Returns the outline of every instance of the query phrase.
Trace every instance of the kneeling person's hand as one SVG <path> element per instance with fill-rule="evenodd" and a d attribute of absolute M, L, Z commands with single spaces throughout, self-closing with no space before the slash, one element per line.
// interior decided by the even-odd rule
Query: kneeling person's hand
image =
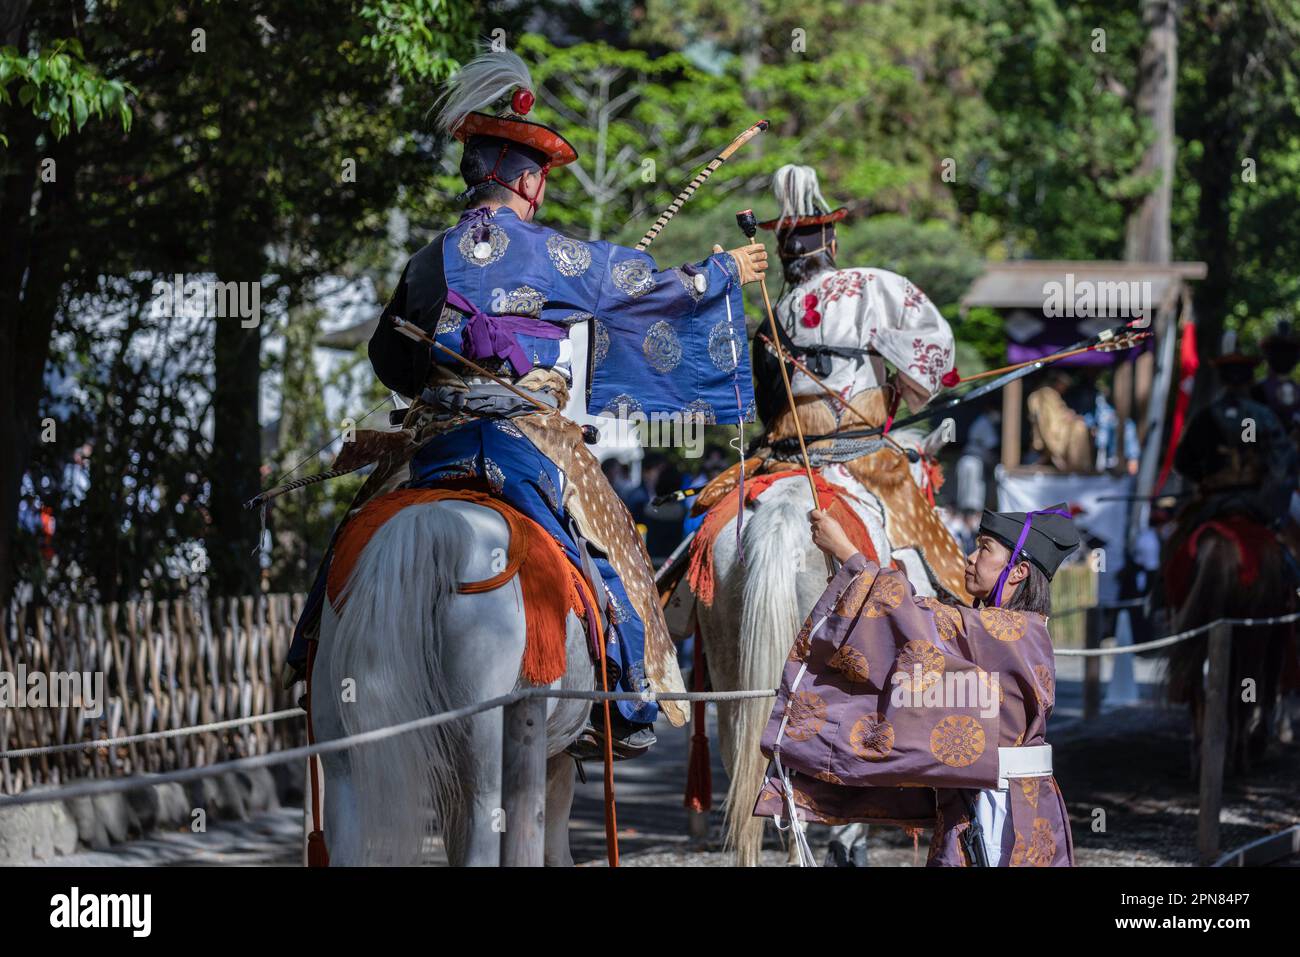
<path fill-rule="evenodd" d="M 808 513 L 814 542 L 821 550 L 842 562 L 858 553 L 859 549 L 849 538 L 838 521 L 831 517 L 828 512 L 821 510 L 813 510 Z"/>

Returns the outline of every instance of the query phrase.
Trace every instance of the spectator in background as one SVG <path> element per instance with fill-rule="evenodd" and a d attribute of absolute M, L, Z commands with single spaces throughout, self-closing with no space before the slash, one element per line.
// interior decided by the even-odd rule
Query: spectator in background
<path fill-rule="evenodd" d="M 983 400 L 981 408 L 967 431 L 966 441 L 957 465 L 957 508 L 964 513 L 981 514 L 984 508 L 992 504 L 988 493 L 990 486 L 988 479 L 999 458 L 1001 425 L 1000 399 L 996 396 L 988 396 Z"/>
<path fill-rule="evenodd" d="M 645 511 L 655 494 L 654 489 L 660 474 L 668 462 L 661 453 L 647 451 L 641 462 L 641 482 L 637 485 L 631 486 L 621 496 L 636 524 L 643 524 L 645 520 Z"/>
<path fill-rule="evenodd" d="M 1120 465 L 1119 444 L 1119 421 L 1117 413 L 1110 401 L 1110 383 L 1099 379 L 1096 384 L 1093 409 L 1084 414 L 1084 419 L 1091 431 L 1096 449 L 1096 469 L 1100 472 L 1110 471 Z M 1128 475 L 1136 474 L 1140 457 L 1140 448 L 1136 423 L 1133 418 L 1125 419 L 1123 434 L 1123 466 Z"/>
<path fill-rule="evenodd" d="M 601 468 L 611 486 L 619 497 L 626 504 L 629 496 L 638 486 L 632 482 L 630 471 L 626 463 L 615 457 L 611 457 L 604 460 L 601 464 Z"/>
<path fill-rule="evenodd" d="M 1027 402 L 1028 415 L 1032 430 L 1032 441 L 1038 464 L 1048 465 L 1063 473 L 1090 472 L 1095 464 L 1088 424 L 1067 404 L 1065 396 L 1073 384 L 1070 373 L 1062 369 L 1053 369 L 1048 376 L 1047 383 L 1029 395 Z"/>
<path fill-rule="evenodd" d="M 725 448 L 715 445 L 708 445 L 702 458 L 700 471 L 693 476 L 686 476 L 681 487 L 685 490 L 701 489 L 728 467 L 728 456 Z M 683 522 L 683 536 L 692 535 L 703 521 L 704 515 L 692 516 L 690 512 L 695 501 L 693 497 L 686 500 L 686 515 Z"/>
<path fill-rule="evenodd" d="M 1300 389 L 1291 377 L 1296 365 L 1300 363 L 1300 340 L 1294 335 L 1290 322 L 1278 322 L 1276 330 L 1263 339 L 1262 351 L 1267 364 L 1268 374 L 1263 380 L 1255 384 L 1251 391 L 1251 398 L 1269 407 L 1278 417 L 1284 429 L 1294 441 L 1300 428 Z"/>
<path fill-rule="evenodd" d="M 660 456 L 656 456 L 656 461 L 642 487 L 647 494 L 647 500 L 641 511 L 641 522 L 645 527 L 646 546 L 653 564 L 658 566 L 669 557 L 683 537 L 683 524 L 688 508 L 687 502 L 680 500 L 671 500 L 657 506 L 653 501 L 656 497 L 670 494 L 682 488 L 682 474 L 672 463 Z"/>

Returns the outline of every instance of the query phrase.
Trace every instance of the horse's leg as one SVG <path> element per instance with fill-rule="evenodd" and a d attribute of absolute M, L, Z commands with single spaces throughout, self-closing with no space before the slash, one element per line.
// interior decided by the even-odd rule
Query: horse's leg
<path fill-rule="evenodd" d="M 577 736 L 585 724 L 591 705 L 591 701 L 567 699 L 548 699 L 547 737 L 548 749 L 544 863 L 548 866 L 572 866 L 573 862 L 569 845 L 568 832 L 574 788 L 575 769 L 573 759 L 564 750 Z M 566 651 L 566 673 L 558 684 L 562 689 L 586 691 L 594 689 L 596 676 L 592 665 L 585 629 L 574 614 L 570 614 L 567 620 Z"/>
<path fill-rule="evenodd" d="M 778 684 L 796 633 L 826 584 L 825 562 L 808 533 L 807 514 L 813 503 L 803 478 L 776 481 L 764 494 L 757 509 L 746 516 L 742 545 L 745 563 L 741 565 L 736 547 L 734 521 L 722 529 L 713 545 L 716 585 L 713 607 L 699 617 L 715 690 L 771 688 Z M 721 705 L 719 719 L 731 726 L 721 732 L 730 780 L 726 806 L 726 843 L 735 850 L 740 866 L 757 866 L 762 845 L 763 821 L 752 814 L 767 764 L 758 746 L 772 708 L 770 700 L 760 699 Z"/>
<path fill-rule="evenodd" d="M 363 863 L 360 821 L 358 815 L 357 799 L 348 751 L 335 751 L 321 755 L 323 793 L 329 797 L 324 803 L 322 824 L 331 866 L 356 866 Z M 339 690 L 318 681 L 314 685 L 311 706 L 313 729 L 316 740 L 330 740 L 344 736 L 339 710 L 341 706 Z M 333 609 L 326 603 L 322 613 L 321 639 L 315 665 L 321 675 L 329 673 L 330 638 L 337 624 Z M 310 815 L 312 810 L 308 804 L 304 812 Z M 309 802 L 312 796 L 308 793 L 305 797 Z"/>
<path fill-rule="evenodd" d="M 831 826 L 827 854 L 827 866 L 850 866 L 850 853 L 861 832 L 861 825 L 855 824 Z"/>
<path fill-rule="evenodd" d="M 569 841 L 569 821 L 574 793 L 575 768 L 573 758 L 562 751 L 548 759 L 545 816 L 545 843 L 544 862 L 546 866 L 573 866 Z"/>

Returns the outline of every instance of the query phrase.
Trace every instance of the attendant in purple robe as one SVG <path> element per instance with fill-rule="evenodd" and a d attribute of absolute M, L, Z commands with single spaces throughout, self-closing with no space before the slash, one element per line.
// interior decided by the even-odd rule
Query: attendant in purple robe
<path fill-rule="evenodd" d="M 1053 775 L 1045 728 L 1055 700 L 1054 654 L 1047 630 L 1051 576 L 1080 541 L 1065 503 L 1029 513 L 984 513 L 975 549 L 968 558 L 964 583 L 977 602 L 971 607 L 916 595 L 903 572 L 881 567 L 860 554 L 837 523 L 824 512 L 810 512 L 815 543 L 843 564 L 795 639 L 761 747 L 771 762 L 754 814 L 775 817 L 778 828 L 792 828 L 804 861 L 813 863 L 802 826 L 808 819 L 830 824 L 883 823 L 933 831 L 928 863 L 933 866 L 1073 866 L 1074 856 L 1067 810 Z"/>

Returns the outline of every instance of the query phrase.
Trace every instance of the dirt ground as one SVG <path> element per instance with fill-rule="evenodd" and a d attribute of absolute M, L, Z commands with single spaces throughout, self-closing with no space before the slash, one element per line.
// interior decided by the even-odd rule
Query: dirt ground
<path fill-rule="evenodd" d="M 1078 866 L 1183 866 L 1196 864 L 1198 788 L 1189 775 L 1190 733 L 1185 711 L 1146 705 L 1116 710 L 1090 722 L 1072 719 L 1052 739 L 1057 780 L 1067 801 Z M 681 773 L 667 775 L 674 787 L 652 787 L 649 781 L 628 780 L 637 762 L 620 766 L 621 795 L 620 840 L 622 866 L 727 866 L 732 860 L 717 845 L 722 819 L 716 808 L 711 816 L 709 845 L 694 848 L 686 838 L 686 813 L 680 804 L 685 758 L 671 728 L 668 735 L 661 734 L 660 747 L 681 763 Z M 1273 744 L 1265 758 L 1246 779 L 1226 779 L 1220 845 L 1225 851 L 1300 822 L 1300 740 Z M 604 866 L 604 839 L 597 779 L 580 789 L 573 834 L 575 861 L 592 866 Z M 924 866 L 929 836 L 922 834 L 917 848 L 901 829 L 874 828 L 869 845 L 870 866 Z M 769 827 L 763 862 L 764 866 L 786 866 L 786 853 Z M 714 753 L 715 801 L 724 794 L 725 776 Z M 824 851 L 824 830 L 815 827 L 809 837 L 819 858 Z M 643 813 L 642 797 L 658 802 L 651 819 Z M 1300 718 L 1300 698 L 1289 701 L 1293 716 Z M 638 777 L 650 778 L 648 765 Z M 655 764 L 668 763 L 664 753 Z M 649 785 L 656 794 L 642 794 Z"/>
<path fill-rule="evenodd" d="M 1062 717 L 1051 734 L 1057 777 L 1068 805 L 1079 866 L 1182 866 L 1196 863 L 1197 787 L 1188 777 L 1189 732 L 1185 712 L 1146 705 L 1117 709 L 1087 724 L 1076 714 Z M 716 807 L 710 814 L 710 841 L 700 846 L 691 844 L 682 796 L 688 752 L 689 730 L 660 726 L 659 743 L 645 758 L 616 765 L 620 849 L 624 866 L 729 866 L 733 858 L 719 847 L 722 815 Z M 302 866 L 302 809 L 283 808 L 248 821 L 213 822 L 207 834 L 160 834 L 119 845 L 101 852 L 86 852 L 49 862 L 66 866 Z M 1264 762 L 1246 779 L 1227 779 L 1224 796 L 1222 847 L 1225 851 L 1300 822 L 1300 742 L 1273 745 Z M 586 783 L 578 784 L 570 831 L 574 860 L 581 866 L 605 866 L 604 816 L 599 767 L 592 765 Z M 870 866 L 924 866 L 929 837 L 923 833 L 917 845 L 899 828 L 874 828 L 869 839 Z M 768 827 L 764 866 L 786 866 L 786 854 L 773 827 Z M 715 728 L 712 749 L 715 806 L 725 794 L 726 776 L 719 761 Z M 819 859 L 825 852 L 825 829 L 815 825 L 809 838 Z M 1096 810 L 1105 812 L 1105 830 L 1092 830 Z M 1296 724 L 1300 727 L 1300 697 L 1289 701 Z M 434 863 L 446 863 L 439 848 Z"/>

